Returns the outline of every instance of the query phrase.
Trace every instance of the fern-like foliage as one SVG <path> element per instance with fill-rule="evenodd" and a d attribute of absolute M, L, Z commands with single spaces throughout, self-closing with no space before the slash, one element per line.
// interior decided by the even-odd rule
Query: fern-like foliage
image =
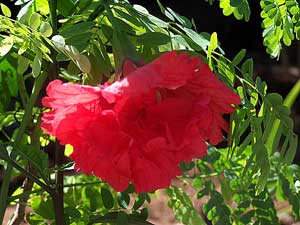
<path fill-rule="evenodd" d="M 223 13 L 226 16 L 233 14 L 236 19 L 240 20 L 244 18 L 245 21 L 249 21 L 250 17 L 250 9 L 249 4 L 247 0 L 220 0 L 220 4 L 219 5 L 221 9 L 222 7 Z"/>
<path fill-rule="evenodd" d="M 295 0 L 261 0 L 260 5 L 262 10 L 261 12 L 261 16 L 263 20 L 261 25 L 263 29 L 263 43 L 266 48 L 267 53 L 273 58 L 279 58 L 282 49 L 282 45 L 290 46 L 295 39 L 300 40 L 300 14 L 299 1 Z M 219 0 L 219 5 L 222 11 L 225 16 L 234 15 L 235 18 L 239 20 L 244 19 L 245 21 L 249 21 L 251 12 L 248 0 Z M 209 0 L 209 3 L 212 4 L 215 0 Z"/>
<path fill-rule="evenodd" d="M 300 40 L 300 12 L 299 3 L 295 0 L 261 0 L 260 4 L 262 8 L 261 16 L 263 19 L 262 26 L 264 29 L 263 34 L 264 40 L 264 44 L 267 48 L 267 52 L 273 57 L 279 57 L 282 46 L 282 41 L 286 46 L 290 46 L 292 42 L 295 38 Z"/>

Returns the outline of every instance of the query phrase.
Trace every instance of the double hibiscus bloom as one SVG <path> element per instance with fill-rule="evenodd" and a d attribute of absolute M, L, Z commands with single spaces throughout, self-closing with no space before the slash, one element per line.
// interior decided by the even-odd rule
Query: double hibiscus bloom
<path fill-rule="evenodd" d="M 188 56 L 186 53 L 178 54 L 175 50 L 162 55 L 152 62 L 139 68 L 129 67 L 120 81 L 95 87 L 84 85 L 64 83 L 59 80 L 52 81 L 47 88 L 47 97 L 43 97 L 43 106 L 50 107 L 51 111 L 44 113 L 42 127 L 45 131 L 59 139 L 62 144 L 70 144 L 75 148 L 70 157 L 74 160 L 77 168 L 88 174 L 93 174 L 106 181 L 117 191 L 124 191 L 128 186 L 132 182 L 137 192 L 147 192 L 169 186 L 171 179 L 181 174 L 178 164 L 184 161 L 188 162 L 195 158 L 203 157 L 206 153 L 207 142 L 214 145 L 219 143 L 223 139 L 222 130 L 228 131 L 228 124 L 221 116 L 226 113 L 231 113 L 234 109 L 233 104 L 240 104 L 240 98 L 216 77 L 206 65 L 202 63 L 200 58 Z"/>

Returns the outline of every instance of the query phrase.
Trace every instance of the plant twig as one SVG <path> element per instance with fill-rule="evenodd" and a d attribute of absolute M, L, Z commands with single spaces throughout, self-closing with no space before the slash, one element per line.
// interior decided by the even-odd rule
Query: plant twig
<path fill-rule="evenodd" d="M 10 225 L 18 225 L 24 222 L 25 222 L 25 216 L 26 204 L 28 200 L 30 195 L 30 190 L 31 192 L 34 183 L 32 179 L 31 181 L 27 176 L 23 183 L 23 195 L 19 198 L 19 202 L 17 205 L 14 215 L 9 224 Z M 41 130 L 40 125 L 41 121 L 41 117 L 39 117 L 38 121 L 35 125 L 35 128 L 33 133 L 31 136 L 32 141 L 32 145 L 37 148 L 40 149 L 40 139 L 39 141 Z M 31 165 L 29 163 L 28 167 L 28 171 L 32 173 L 33 174 L 35 174 L 35 172 Z"/>
<path fill-rule="evenodd" d="M 32 93 L 29 99 L 28 103 L 25 107 L 25 112 L 20 126 L 17 135 L 15 139 L 15 143 L 18 145 L 22 138 L 28 125 L 31 123 L 32 115 L 32 110 L 38 98 L 38 96 L 45 80 L 46 80 L 47 74 L 46 72 L 43 72 L 35 81 Z M 4 222 L 3 221 L 4 215 L 7 205 L 7 198 L 9 185 L 11 177 L 13 171 L 13 167 L 12 164 L 8 164 L 6 169 L 4 173 L 3 184 L 2 182 L 0 197 L 1 195 L 0 202 L 0 223 Z M 11 154 L 11 160 L 14 164 L 17 156 L 14 150 Z M 23 170 L 25 170 L 16 163 L 15 167 L 16 166 L 20 167 Z"/>
<path fill-rule="evenodd" d="M 14 215 L 9 224 L 10 225 L 17 225 L 21 224 L 25 222 L 25 216 L 26 204 L 30 195 L 30 190 L 31 192 L 34 183 L 32 180 L 27 177 L 25 178 L 23 185 L 23 195 L 19 198 L 19 202 L 17 205 Z M 33 171 L 32 170 L 29 164 L 29 171 Z"/>
<path fill-rule="evenodd" d="M 54 205 L 55 217 L 55 223 L 58 225 L 63 225 L 64 223 L 64 198 L 63 187 L 64 176 L 64 172 L 59 170 L 56 170 L 55 177 L 55 189 L 51 196 L 53 200 Z M 53 31 L 53 35 L 57 35 L 57 0 L 49 0 L 49 4 L 51 21 Z M 50 66 L 49 68 L 51 72 L 51 76 L 50 79 L 52 80 L 57 78 L 59 73 L 59 69 L 58 64 L 56 60 L 56 52 L 53 51 L 51 55 L 53 62 Z M 55 166 L 58 167 L 63 164 L 64 156 L 64 151 L 58 143 L 56 143 L 55 152 Z"/>
<path fill-rule="evenodd" d="M 37 177 L 33 174 L 29 172 L 17 163 L 12 157 L 13 156 L 8 156 L 8 155 L 5 149 L 4 150 L 2 145 L 0 145 L 0 146 L 2 149 L 0 150 L 1 154 L 0 155 L 0 159 L 6 160 L 8 164 L 7 169 L 9 166 L 16 169 L 22 173 L 27 177 L 36 183 L 49 193 L 53 192 L 52 191 L 52 189 L 41 181 L 40 181 L 38 177 Z M 1 202 L 3 197 L 4 198 L 5 197 L 6 199 L 5 204 L 7 200 L 7 196 L 1 196 L 1 200 L 0 198 Z M 5 206 L 6 208 L 6 203 Z"/>
<path fill-rule="evenodd" d="M 64 194 L 63 190 L 64 186 L 63 180 L 64 182 L 64 172 L 60 170 L 57 170 L 55 176 L 55 188 L 54 195 L 52 196 L 54 204 L 55 216 L 55 220 L 57 225 L 63 225 L 64 223 Z M 55 162 L 56 166 L 60 166 L 63 162 L 64 154 L 64 150 L 63 146 L 60 146 L 58 142 L 56 142 L 55 155 Z"/>

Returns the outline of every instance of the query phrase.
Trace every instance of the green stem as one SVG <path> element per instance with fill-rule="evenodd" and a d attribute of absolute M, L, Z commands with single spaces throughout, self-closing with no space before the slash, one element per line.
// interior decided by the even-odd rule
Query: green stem
<path fill-rule="evenodd" d="M 25 107 L 25 111 L 20 127 L 19 127 L 17 135 L 15 139 L 15 142 L 18 146 L 18 144 L 21 140 L 25 132 L 27 126 L 31 123 L 32 115 L 32 110 L 34 106 L 45 80 L 46 80 L 47 74 L 46 72 L 43 72 L 35 81 L 32 93 L 29 99 L 28 103 Z M 12 174 L 13 170 L 13 166 L 9 164 L 8 164 L 6 169 L 4 173 L 3 182 L 1 187 L 0 200 L 0 221 L 2 224 L 4 216 L 7 204 L 7 198 L 10 181 Z M 13 151 L 11 155 L 11 160 L 15 160 L 17 156 L 15 152 Z"/>
<path fill-rule="evenodd" d="M 51 22 L 53 33 L 53 35 L 56 35 L 57 33 L 57 0 L 48 0 L 49 4 L 50 12 Z"/>
<path fill-rule="evenodd" d="M 300 93 L 300 78 L 289 92 L 285 99 L 284 100 L 283 104 L 289 108 L 291 108 L 291 106 L 292 106 L 299 95 Z"/>
<path fill-rule="evenodd" d="M 23 106 L 24 107 L 28 104 L 29 98 L 26 90 L 24 77 L 23 76 L 22 74 L 18 74 L 17 77 L 18 87 L 20 91 L 19 91 L 21 98 Z"/>

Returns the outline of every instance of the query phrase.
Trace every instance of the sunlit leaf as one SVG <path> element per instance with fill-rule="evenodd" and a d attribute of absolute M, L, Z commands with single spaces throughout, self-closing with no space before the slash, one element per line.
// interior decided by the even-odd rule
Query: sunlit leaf
<path fill-rule="evenodd" d="M 29 24 L 32 29 L 35 30 L 39 27 L 40 23 L 40 15 L 37 13 L 33 13 L 30 17 Z"/>
<path fill-rule="evenodd" d="M 0 4 L 0 5 L 2 12 L 4 16 L 11 17 L 11 11 L 10 10 L 5 4 L 1 3 Z"/>
<path fill-rule="evenodd" d="M 247 50 L 243 49 L 239 52 L 238 53 L 234 58 L 233 57 L 232 64 L 236 66 L 237 65 L 242 61 L 245 56 L 246 52 L 246 51 Z"/>
<path fill-rule="evenodd" d="M 6 55 L 11 49 L 12 48 L 14 43 L 14 39 L 13 36 L 8 36 L 6 37 L 2 40 L 0 42 L 0 55 L 1 57 Z"/>

